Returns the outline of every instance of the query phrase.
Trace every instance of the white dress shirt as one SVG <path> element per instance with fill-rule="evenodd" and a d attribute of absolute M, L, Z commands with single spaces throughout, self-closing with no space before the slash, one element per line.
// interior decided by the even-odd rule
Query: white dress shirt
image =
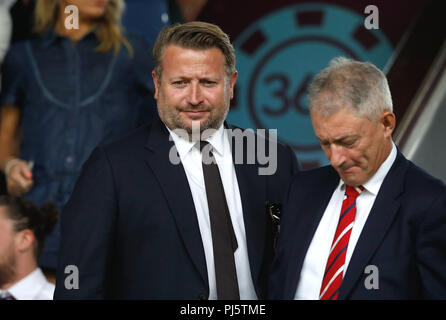
<path fill-rule="evenodd" d="M 345 183 L 341 179 L 338 186 L 334 191 L 327 207 L 322 217 L 311 242 L 304 260 L 295 296 L 295 300 L 318 300 L 327 260 L 337 226 L 344 198 L 345 188 Z M 344 275 L 346 271 L 353 252 L 383 181 L 395 160 L 397 154 L 396 147 L 392 141 L 392 149 L 389 155 L 377 171 L 363 186 L 366 189 L 360 194 L 356 200 L 356 214 L 354 223 L 347 248 Z"/>
<path fill-rule="evenodd" d="M 53 300 L 53 294 L 56 286 L 48 281 L 39 267 L 32 272 L 24 278 L 22 279 L 6 290 L 0 290 L 0 296 L 4 293 L 8 292 L 17 300 Z"/>
<path fill-rule="evenodd" d="M 224 129 L 223 124 L 210 138 L 206 139 L 212 146 L 213 150 L 213 154 L 219 169 L 230 215 L 238 245 L 238 247 L 234 254 L 240 297 L 242 299 L 257 299 L 252 279 L 248 255 L 241 198 L 230 145 L 228 136 Z M 198 220 L 199 227 L 203 244 L 206 261 L 209 284 L 209 299 L 213 300 L 217 299 L 215 271 L 214 262 L 212 238 L 208 206 L 203 174 L 201 153 L 198 148 L 194 147 L 195 143 L 190 142 L 180 137 L 166 127 L 169 131 L 177 149 L 182 164 L 184 168 L 191 192 Z"/>

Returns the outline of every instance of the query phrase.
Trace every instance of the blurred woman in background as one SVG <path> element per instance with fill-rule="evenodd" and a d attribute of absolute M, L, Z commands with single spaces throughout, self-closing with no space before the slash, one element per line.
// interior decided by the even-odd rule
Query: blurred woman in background
<path fill-rule="evenodd" d="M 37 0 L 35 12 L 35 35 L 31 39 L 16 43 L 10 49 L 3 63 L 3 82 L 0 100 L 0 169 L 5 173 L 8 193 L 14 195 L 22 195 L 38 205 L 48 201 L 55 201 L 60 210 L 69 198 L 82 166 L 96 146 L 116 139 L 153 118 L 155 105 L 152 96 L 153 86 L 151 77 L 152 63 L 150 46 L 142 37 L 123 33 L 121 19 L 124 8 L 124 0 Z M 54 271 L 57 264 L 60 230 L 58 223 L 53 233 L 49 235 L 38 264 L 47 270 Z"/>
<path fill-rule="evenodd" d="M 0 0 L 0 67 L 4 57 L 6 53 L 9 46 L 10 41 L 12 32 L 12 21 L 9 10 L 16 0 Z"/>

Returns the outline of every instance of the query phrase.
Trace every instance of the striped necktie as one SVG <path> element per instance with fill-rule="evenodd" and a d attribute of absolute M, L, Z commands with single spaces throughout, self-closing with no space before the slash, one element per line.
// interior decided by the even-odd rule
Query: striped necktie
<path fill-rule="evenodd" d="M 0 293 L 0 300 L 16 300 L 9 292 L 5 291 Z"/>
<path fill-rule="evenodd" d="M 335 300 L 338 298 L 339 292 L 343 277 L 347 249 L 356 214 L 356 199 L 364 189 L 362 186 L 356 188 L 346 185 L 345 197 L 342 204 L 342 208 L 337 227 L 330 251 L 325 270 L 319 297 L 320 300 Z"/>

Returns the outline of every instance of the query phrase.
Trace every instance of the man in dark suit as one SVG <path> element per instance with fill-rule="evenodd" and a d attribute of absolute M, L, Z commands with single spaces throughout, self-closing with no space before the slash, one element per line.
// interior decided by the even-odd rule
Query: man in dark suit
<path fill-rule="evenodd" d="M 234 50 L 227 35 L 214 25 L 201 22 L 194 22 L 164 28 L 159 35 L 153 51 L 156 65 L 153 74 L 159 119 L 117 142 L 96 149 L 86 163 L 72 195 L 62 215 L 62 238 L 55 299 L 253 299 L 266 297 L 267 278 L 273 254 L 273 225 L 265 209 L 265 201 L 280 202 L 292 175 L 297 171 L 297 161 L 291 149 L 275 143 L 273 137 L 266 138 L 237 129 L 224 122 L 237 77 Z M 201 146 L 209 147 L 210 167 L 202 159 Z M 266 145 L 272 165 L 267 167 L 261 152 Z M 208 181 L 210 170 L 222 181 Z M 215 204 L 215 195 L 226 200 L 222 205 Z M 223 187 L 223 194 L 216 195 L 212 187 Z M 219 224 L 214 216 L 216 211 L 224 213 L 218 219 L 224 222 Z"/>
<path fill-rule="evenodd" d="M 373 65 L 344 58 L 338 58 L 316 76 L 309 89 L 309 106 L 314 130 L 331 165 L 297 174 L 293 180 L 284 201 L 283 215 L 277 250 L 270 279 L 270 297 L 274 299 L 401 299 L 446 298 L 446 186 L 440 181 L 432 177 L 404 157 L 394 144 L 391 137 L 395 124 L 390 91 L 384 74 Z"/>

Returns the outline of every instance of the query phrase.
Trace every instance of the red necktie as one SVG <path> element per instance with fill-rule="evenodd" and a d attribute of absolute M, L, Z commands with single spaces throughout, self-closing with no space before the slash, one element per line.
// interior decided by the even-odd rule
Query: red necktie
<path fill-rule="evenodd" d="M 0 300 L 17 300 L 8 292 L 4 292 L 0 294 Z"/>
<path fill-rule="evenodd" d="M 339 289 L 341 285 L 344 271 L 345 261 L 348 244 L 355 218 L 356 210 L 356 199 L 364 188 L 360 186 L 356 188 L 346 185 L 345 198 L 343 201 L 341 212 L 338 224 L 330 251 L 325 270 L 319 297 L 320 300 L 336 300 L 339 293 Z"/>

